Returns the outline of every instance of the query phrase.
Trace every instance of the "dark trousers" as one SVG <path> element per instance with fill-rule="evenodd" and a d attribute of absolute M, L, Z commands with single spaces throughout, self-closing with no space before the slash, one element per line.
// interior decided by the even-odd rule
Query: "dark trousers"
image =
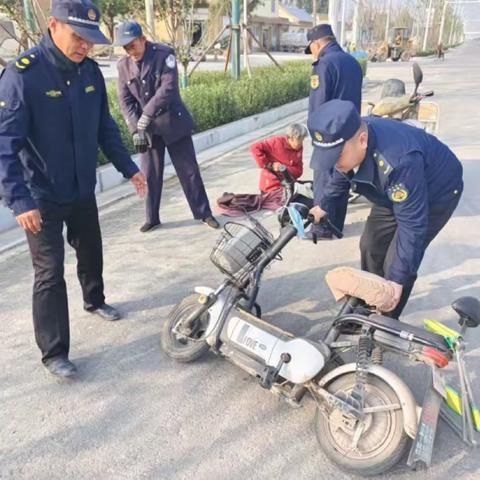
<path fill-rule="evenodd" d="M 375 205 L 372 209 L 367 219 L 363 233 L 360 240 L 361 262 L 361 269 L 384 277 L 387 275 L 395 254 L 397 235 L 397 226 L 393 211 L 389 208 Z M 424 246 L 424 251 L 448 221 L 458 204 L 461 195 L 459 195 L 449 203 L 430 205 L 429 210 L 427 234 Z M 401 297 L 397 306 L 393 311 L 385 314 L 393 318 L 399 318 L 407 302 L 417 277 L 416 275 L 410 277 L 404 285 Z"/>
<path fill-rule="evenodd" d="M 156 224 L 160 222 L 159 213 L 163 182 L 165 147 L 167 149 L 191 210 L 195 219 L 203 219 L 212 215 L 209 203 L 197 162 L 192 140 L 190 136 L 182 138 L 178 141 L 166 146 L 161 136 L 153 135 L 152 140 L 152 148 L 141 156 L 142 169 L 146 177 L 148 186 L 148 193 L 146 199 L 146 219 L 148 223 Z"/>
<path fill-rule="evenodd" d="M 324 171 L 314 170 L 314 204 L 319 206 L 326 211 L 331 222 L 341 231 L 343 231 L 347 210 L 350 186 L 350 181 L 343 175 L 335 171 Z M 315 232 L 320 235 L 331 235 L 331 232 L 321 226 L 315 226 Z M 331 190 L 335 192 L 330 202 L 326 203 L 323 199 L 324 195 L 330 195 Z"/>
<path fill-rule="evenodd" d="M 39 207 L 43 222 L 41 233 L 35 234 L 26 232 L 34 270 L 33 305 L 33 319 L 36 342 L 42 353 L 43 362 L 57 356 L 68 356 L 69 348 L 69 317 L 66 284 L 64 278 L 64 239 L 62 233 L 64 222 L 67 228 L 67 241 L 75 249 L 77 258 L 77 274 L 82 288 L 84 305 L 86 309 L 92 310 L 104 303 L 104 288 L 102 276 L 103 263 L 102 252 L 102 243 L 96 201 L 92 199 L 72 205 L 60 205 L 40 200 Z"/>

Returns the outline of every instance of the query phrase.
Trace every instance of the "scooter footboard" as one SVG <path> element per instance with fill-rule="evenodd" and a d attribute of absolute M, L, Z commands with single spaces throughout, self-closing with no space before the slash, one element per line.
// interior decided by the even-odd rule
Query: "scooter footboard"
<path fill-rule="evenodd" d="M 417 405 L 414 396 L 410 389 L 401 378 L 386 368 L 379 365 L 370 365 L 368 368 L 368 374 L 376 376 L 380 378 L 394 390 L 398 396 L 403 413 L 404 423 L 404 430 L 410 438 L 414 439 L 416 435 L 419 416 L 421 410 Z M 356 372 L 356 363 L 350 363 L 336 368 L 320 379 L 316 387 L 323 389 L 334 380 L 343 375 Z"/>

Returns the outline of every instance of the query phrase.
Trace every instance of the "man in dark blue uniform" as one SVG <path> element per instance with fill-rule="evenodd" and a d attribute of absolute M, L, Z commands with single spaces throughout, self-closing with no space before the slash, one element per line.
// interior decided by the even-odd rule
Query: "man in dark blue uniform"
<path fill-rule="evenodd" d="M 61 377 L 69 377 L 77 371 L 69 359 L 69 319 L 64 271 L 64 255 L 63 224 L 67 226 L 67 240 L 76 251 L 78 276 L 83 292 L 84 308 L 108 320 L 117 320 L 120 314 L 105 302 L 102 269 L 102 245 L 95 194 L 97 155 L 99 146 L 120 172 L 133 183 L 139 194 L 144 194 L 146 189 L 145 178 L 131 159 L 121 141 L 119 131 L 109 112 L 105 84 L 98 65 L 86 56 L 95 43 L 109 43 L 99 29 L 99 10 L 88 0 L 54 0 L 48 32 L 37 46 L 28 51 L 7 66 L 0 81 L 0 194 L 26 232 L 35 274 L 33 293 L 33 317 L 36 340 L 42 354 L 42 361 L 50 372 Z"/>
<path fill-rule="evenodd" d="M 219 224 L 213 217 L 197 162 L 191 134 L 194 128 L 194 121 L 180 98 L 177 65 L 174 50 L 167 45 L 149 42 L 143 34 L 141 27 L 137 22 L 129 21 L 121 24 L 117 28 L 116 45 L 123 46 L 127 55 L 118 61 L 118 89 L 120 105 L 128 127 L 133 135 L 133 141 L 137 150 L 141 155 L 142 169 L 146 176 L 149 190 L 146 201 L 146 223 L 139 229 L 143 232 L 149 231 L 161 224 L 159 213 L 163 181 L 165 149 L 169 152 L 172 161 L 194 217 L 213 228 L 218 228 Z"/>
<path fill-rule="evenodd" d="M 310 81 L 309 116 L 313 114 L 326 102 L 333 99 L 351 100 L 360 113 L 363 75 L 359 63 L 350 55 L 342 50 L 336 40 L 330 25 L 321 23 L 308 31 L 307 36 L 309 43 L 304 53 L 311 53 L 314 59 Z M 328 212 L 330 219 L 339 230 L 343 231 L 349 196 L 349 184 L 344 177 L 336 173 L 334 169 L 330 172 L 319 169 L 312 158 L 311 165 L 315 177 L 314 202 Z M 315 226 L 312 231 L 319 239 L 332 238 L 331 233 L 319 226 Z M 329 204 L 327 192 L 331 187 L 338 193 L 343 192 L 334 204 Z"/>
<path fill-rule="evenodd" d="M 436 138 L 420 129 L 390 119 L 366 117 L 362 120 L 353 104 L 347 101 L 333 100 L 323 105 L 309 119 L 309 127 L 314 147 L 313 157 L 318 167 L 326 171 L 333 168 L 348 177 L 354 190 L 369 199 L 374 205 L 368 218 L 360 242 L 362 269 L 381 276 L 390 281 L 395 292 L 388 315 L 398 319 L 407 301 L 417 277 L 417 272 L 427 247 L 447 222 L 457 206 L 463 190 L 462 165 L 450 149 Z M 317 206 L 310 210 L 318 222 L 327 213 Z M 335 202 L 341 192 L 331 190 L 329 201 Z"/>

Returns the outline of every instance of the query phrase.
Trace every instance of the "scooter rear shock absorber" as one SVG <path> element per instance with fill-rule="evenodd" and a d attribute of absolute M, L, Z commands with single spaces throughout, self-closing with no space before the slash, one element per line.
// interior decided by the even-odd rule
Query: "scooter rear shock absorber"
<path fill-rule="evenodd" d="M 373 348 L 371 356 L 371 360 L 372 364 L 379 365 L 383 364 L 383 349 L 382 347 L 377 345 Z"/>
<path fill-rule="evenodd" d="M 367 370 L 372 352 L 373 344 L 369 330 L 370 329 L 363 329 L 358 344 L 356 368 L 356 383 L 354 388 L 352 391 L 351 396 L 360 403 L 361 407 L 363 407 L 364 399 L 364 389 L 367 379 L 368 372 Z"/>

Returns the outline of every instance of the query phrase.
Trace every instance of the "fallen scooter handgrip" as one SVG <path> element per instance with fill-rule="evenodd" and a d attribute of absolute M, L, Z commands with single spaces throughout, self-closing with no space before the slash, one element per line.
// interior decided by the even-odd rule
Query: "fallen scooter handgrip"
<path fill-rule="evenodd" d="M 331 231 L 333 235 L 340 239 L 343 238 L 343 233 L 327 218 L 329 217 L 324 217 L 320 220 L 319 224 L 326 227 L 327 228 Z M 314 216 L 310 214 L 309 214 L 307 218 L 310 222 L 314 223 Z"/>

